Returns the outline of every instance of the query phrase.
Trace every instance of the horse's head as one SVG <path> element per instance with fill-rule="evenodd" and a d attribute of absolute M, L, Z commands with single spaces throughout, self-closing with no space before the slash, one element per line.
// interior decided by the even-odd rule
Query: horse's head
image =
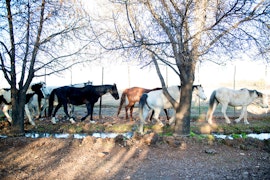
<path fill-rule="evenodd" d="M 116 84 L 113 84 L 111 89 L 110 92 L 113 97 L 117 100 L 119 99 L 119 96 Z"/>
<path fill-rule="evenodd" d="M 46 83 L 44 82 L 38 82 L 40 83 L 36 83 L 31 85 L 30 86 L 27 92 L 28 93 L 32 93 L 40 95 L 43 95 L 43 97 L 47 97 L 49 95 L 49 91 L 48 90 L 46 87 Z"/>
<path fill-rule="evenodd" d="M 257 96 L 259 101 L 259 105 L 263 108 L 268 108 L 268 95 L 266 94 L 264 94 L 255 90 L 253 91 L 255 92 Z"/>
<path fill-rule="evenodd" d="M 41 90 L 42 93 L 45 99 L 46 98 L 50 95 L 50 92 L 48 88 L 47 87 L 45 82 L 42 82 L 43 84 L 40 90 Z"/>
<path fill-rule="evenodd" d="M 2 103 L 7 104 L 11 104 L 11 89 L 5 88 L 1 89 L 0 90 L 0 105 Z"/>
<path fill-rule="evenodd" d="M 11 92 L 9 88 L 9 90 L 5 89 L 0 89 L 0 106 L 2 103 L 6 104 L 10 104 L 11 100 Z"/>
<path fill-rule="evenodd" d="M 197 85 L 193 86 L 193 93 L 194 91 L 196 95 L 203 100 L 206 100 L 207 98 L 204 92 L 204 90 L 202 86 L 200 85 Z"/>

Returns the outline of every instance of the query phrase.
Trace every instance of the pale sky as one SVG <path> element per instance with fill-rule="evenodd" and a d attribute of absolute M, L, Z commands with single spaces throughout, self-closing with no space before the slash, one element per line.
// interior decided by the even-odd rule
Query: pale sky
<path fill-rule="evenodd" d="M 46 78 L 46 82 L 48 86 L 61 86 L 73 84 L 86 82 L 88 81 L 92 81 L 94 85 L 102 85 L 102 67 L 103 69 L 103 84 L 111 84 L 116 83 L 119 90 L 135 86 L 149 88 L 160 87 L 161 85 L 159 78 L 154 67 L 148 67 L 141 69 L 139 65 L 128 65 L 127 62 L 113 66 L 112 64 L 108 65 L 95 65 L 87 67 L 74 67 L 72 70 L 72 77 L 71 75 L 71 71 L 67 71 L 62 77 L 52 76 Z M 218 88 L 224 83 L 228 84 L 228 88 L 233 88 L 234 78 L 234 72 L 235 74 L 236 88 L 244 88 L 236 85 L 240 82 L 245 81 L 250 82 L 250 87 L 245 88 L 253 88 L 253 82 L 256 81 L 263 80 L 267 81 L 267 85 L 270 85 L 270 67 L 260 63 L 246 61 L 244 62 L 236 62 L 233 64 L 229 64 L 226 66 L 221 66 L 207 62 L 201 64 L 200 68 L 196 72 L 196 78 L 194 84 L 202 84 L 207 94 L 211 93 L 213 89 Z M 163 65 L 161 69 L 165 80 L 169 86 L 174 85 L 179 85 L 179 79 L 173 71 L 168 67 L 166 75 L 166 69 Z"/>
<path fill-rule="evenodd" d="M 72 68 L 72 75 L 70 70 L 65 72 L 60 76 L 53 75 L 45 77 L 47 86 L 62 86 L 90 81 L 92 81 L 94 85 L 102 85 L 102 68 L 103 70 L 103 84 L 111 84 L 116 83 L 119 90 L 135 86 L 149 88 L 160 87 L 161 84 L 154 67 L 146 67 L 142 70 L 139 65 L 130 65 L 127 63 L 119 63 L 117 65 L 107 64 L 100 65 L 94 64 L 82 67 L 81 65 Z M 249 61 L 242 62 L 235 62 L 226 66 L 221 66 L 207 62 L 201 64 L 200 68 L 196 72 L 196 78 L 194 84 L 202 84 L 205 90 L 209 92 L 205 94 L 210 94 L 213 89 L 220 87 L 222 83 L 226 83 L 231 88 L 233 88 L 234 74 L 235 72 L 236 87 L 238 82 L 245 81 L 250 82 L 250 87 L 252 86 L 254 81 L 265 80 L 268 86 L 270 85 L 270 66 L 267 66 L 262 63 L 257 63 Z M 174 85 L 179 85 L 179 79 L 171 69 L 167 67 L 167 74 L 164 65 L 161 69 L 165 80 L 169 86 Z M 0 88 L 9 87 L 1 72 L 0 74 Z M 44 77 L 40 78 L 35 78 L 33 82 L 45 81 Z M 242 88 L 241 86 L 236 88 Z"/>
<path fill-rule="evenodd" d="M 117 65 L 109 64 L 108 65 L 105 59 L 103 65 L 99 64 L 91 64 L 87 66 L 78 65 L 72 68 L 72 74 L 70 69 L 60 76 L 52 75 L 46 77 L 47 86 L 61 86 L 92 81 L 94 85 L 109 84 L 117 83 L 118 89 L 123 89 L 135 86 L 147 88 L 161 87 L 161 84 L 154 67 L 148 67 L 141 69 L 139 65 L 135 64 L 131 65 L 127 63 L 121 63 L 121 59 L 117 63 Z M 236 77 L 235 75 L 236 82 L 244 80 L 249 81 L 256 81 L 261 79 L 266 80 L 268 85 L 270 84 L 270 67 L 260 62 L 254 63 L 249 60 L 245 60 L 244 62 L 235 61 L 234 63 L 228 63 L 227 66 L 221 66 L 204 61 L 196 72 L 195 84 L 201 84 L 205 87 L 206 86 L 213 88 L 219 87 L 221 82 L 230 82 L 233 84 L 235 70 L 236 68 Z M 165 81 L 170 85 L 179 85 L 179 79 L 169 67 L 166 74 L 166 69 L 163 65 L 161 68 Z M 97 15 L 104 14 L 104 9 L 95 7 L 101 3 L 104 8 L 107 3 L 103 4 L 106 0 L 99 1 L 93 0 L 81 0 L 87 2 L 86 6 Z M 0 74 L 0 87 L 8 87 L 1 72 Z M 32 82 L 44 81 L 45 77 L 33 79 L 35 80 Z M 103 75 L 103 83 L 102 80 L 102 69 L 104 70 Z"/>

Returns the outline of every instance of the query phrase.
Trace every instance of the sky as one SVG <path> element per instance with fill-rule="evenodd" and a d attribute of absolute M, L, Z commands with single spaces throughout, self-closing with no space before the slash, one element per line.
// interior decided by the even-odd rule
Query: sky
<path fill-rule="evenodd" d="M 47 86 L 61 86 L 86 82 L 91 81 L 94 85 L 109 84 L 117 83 L 118 89 L 123 89 L 135 86 L 147 88 L 161 87 L 161 84 L 154 67 L 146 67 L 142 69 L 141 66 L 135 63 L 129 63 L 118 61 L 117 64 L 105 63 L 108 62 L 105 58 L 101 64 L 94 63 L 87 65 L 78 65 L 64 72 L 60 75 L 55 75 L 39 78 L 35 78 L 32 82 L 46 81 Z M 196 73 L 196 78 L 194 84 L 201 84 L 205 87 L 209 87 L 209 89 L 218 88 L 223 83 L 228 82 L 227 85 L 233 88 L 234 78 L 236 83 L 242 81 L 249 81 L 251 82 L 261 80 L 267 81 L 268 86 L 270 83 L 270 66 L 265 65 L 262 61 L 253 62 L 245 56 L 242 57 L 246 61 L 235 60 L 225 66 L 221 66 L 210 62 L 204 62 L 198 65 Z M 169 68 L 162 66 L 161 69 L 165 80 L 168 85 L 179 85 L 179 77 Z M 92 0 L 81 0 L 87 2 L 86 6 L 97 14 L 105 13 L 100 9 L 94 7 L 105 2 L 104 0 L 100 1 Z M 1 72 L 0 74 L 0 87 L 8 87 Z"/>
<path fill-rule="evenodd" d="M 117 64 L 106 63 L 102 64 L 90 64 L 87 66 L 78 65 L 60 75 L 51 75 L 46 77 L 36 78 L 32 81 L 35 82 L 46 81 L 46 86 L 62 86 L 87 82 L 89 81 L 93 82 L 93 85 L 110 84 L 116 83 L 119 90 L 121 90 L 136 86 L 147 88 L 161 87 L 161 84 L 155 68 L 152 66 L 141 69 L 141 66 L 134 63 L 117 62 Z M 229 88 L 234 88 L 234 80 L 236 85 L 235 89 L 243 88 L 241 82 L 247 82 L 245 85 L 246 88 L 254 88 L 254 82 L 265 81 L 267 86 L 270 87 L 270 65 L 267 66 L 261 62 L 254 62 L 245 60 L 247 61 L 236 61 L 233 63 L 228 63 L 225 67 L 208 62 L 204 62 L 197 67 L 194 84 L 202 84 L 205 90 L 207 95 L 210 95 L 213 90 L 222 86 L 225 86 Z M 169 68 L 162 66 L 161 69 L 164 79 L 168 86 L 180 84 L 179 79 L 175 73 Z M 9 87 L 6 82 L 1 72 L 0 75 L 0 88 Z M 269 93 L 270 89 L 266 92 Z"/>
<path fill-rule="evenodd" d="M 49 86 L 61 86 L 86 82 L 89 81 L 93 82 L 93 85 L 110 84 L 116 83 L 118 88 L 122 90 L 128 88 L 136 86 L 147 88 L 161 87 L 161 84 L 155 68 L 152 66 L 141 69 L 140 65 L 126 63 L 122 62 L 115 65 L 109 64 L 95 64 L 83 67 L 79 66 L 72 68 L 72 71 L 68 71 L 59 76 L 52 75 L 46 78 L 46 84 Z M 229 88 L 234 88 L 234 81 L 236 89 L 243 88 L 241 82 L 247 82 L 245 88 L 254 88 L 254 82 L 265 81 L 268 86 L 270 85 L 270 66 L 267 66 L 261 62 L 243 61 L 236 61 L 233 63 L 229 63 L 225 66 L 222 66 L 208 62 L 205 62 L 198 66 L 196 71 L 194 84 L 202 84 L 207 94 L 211 94 L 212 90 L 224 85 Z M 164 79 L 168 86 L 180 84 L 179 77 L 169 68 L 162 66 L 161 69 Z M 39 79 L 44 81 L 44 78 Z"/>

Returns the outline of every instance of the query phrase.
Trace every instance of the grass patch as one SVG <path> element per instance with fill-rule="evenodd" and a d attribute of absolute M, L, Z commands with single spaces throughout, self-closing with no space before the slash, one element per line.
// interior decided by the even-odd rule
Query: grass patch
<path fill-rule="evenodd" d="M 135 125 L 125 124 L 115 124 L 111 126 L 107 126 L 105 129 L 105 132 L 109 132 L 120 133 L 131 132 L 134 126 Z"/>
<path fill-rule="evenodd" d="M 102 132 L 123 133 L 137 131 L 138 123 L 129 123 L 131 122 L 123 123 L 104 123 L 92 124 L 84 122 L 79 122 L 72 124 L 69 122 L 60 122 L 56 124 L 52 124 L 46 121 L 36 121 L 37 125 L 38 126 L 34 127 L 28 124 L 29 123 L 25 124 L 25 131 L 27 132 L 31 131 L 45 133 L 72 133 L 70 134 L 80 133 L 91 134 L 95 132 Z M 236 139 L 240 135 L 244 138 L 246 134 L 255 133 L 270 133 L 270 117 L 262 117 L 257 120 L 250 120 L 250 125 L 245 125 L 242 120 L 239 124 L 234 124 L 228 125 L 223 122 L 214 126 L 210 126 L 209 124 L 204 121 L 199 120 L 204 118 L 200 116 L 193 116 L 193 120 L 191 123 L 191 132 L 190 136 L 198 139 L 202 138 L 201 134 L 208 134 L 215 133 L 227 135 L 233 135 Z M 144 132 L 155 132 L 162 136 L 172 136 L 174 132 L 173 126 L 167 126 L 161 127 L 157 125 L 147 124 L 144 127 Z M 6 131 L 10 129 L 10 127 L 5 119 L 4 121 L 0 121 L 0 134 L 5 134 Z"/>
<path fill-rule="evenodd" d="M 238 134 L 247 133 L 245 134 L 252 133 L 269 133 L 270 131 L 270 118 L 268 117 L 264 118 L 263 119 L 250 121 L 250 123 L 249 125 L 245 125 L 242 121 L 240 123 L 236 124 L 228 124 L 222 123 L 224 124 L 218 124 L 214 126 L 210 126 L 210 125 L 204 122 L 204 123 L 197 122 L 191 124 L 191 131 L 198 134 L 202 133 L 202 129 L 208 126 L 209 130 L 209 133 L 231 134 Z"/>

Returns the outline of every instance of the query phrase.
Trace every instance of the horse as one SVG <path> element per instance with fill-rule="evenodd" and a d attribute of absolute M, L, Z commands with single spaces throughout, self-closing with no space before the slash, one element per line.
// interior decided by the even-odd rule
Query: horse
<path fill-rule="evenodd" d="M 147 93 L 149 94 L 143 94 L 139 102 L 139 111 L 140 123 L 139 132 L 143 134 L 143 125 L 145 124 L 145 120 L 148 114 L 149 110 L 154 110 L 154 119 L 163 127 L 163 123 L 158 119 L 161 109 L 167 109 L 172 108 L 172 105 L 163 93 L 163 91 L 161 90 L 156 90 L 158 91 L 154 91 Z M 169 93 L 178 103 L 179 103 L 181 91 L 181 86 L 171 86 L 167 89 Z M 207 98 L 201 85 L 195 85 L 192 87 L 192 91 L 203 100 L 206 100 Z M 170 119 L 169 122 L 170 126 L 174 123 L 175 119 L 175 109 L 173 115 Z"/>
<path fill-rule="evenodd" d="M 128 109 L 130 109 L 130 120 L 133 121 L 133 117 L 132 116 L 133 112 L 133 108 L 134 108 L 136 102 L 139 102 L 140 98 L 141 98 L 142 94 L 157 90 L 161 90 L 162 88 L 147 89 L 140 87 L 131 87 L 133 88 L 128 88 L 124 90 L 121 96 L 120 103 L 118 110 L 117 116 L 119 116 L 121 109 L 127 97 L 128 103 L 125 107 L 126 119 L 128 119 Z M 167 119 L 168 121 L 168 114 L 166 109 L 164 109 Z M 151 115 L 151 117 L 150 120 L 152 117 Z"/>
<path fill-rule="evenodd" d="M 86 104 L 87 110 L 87 115 L 81 118 L 81 121 L 84 121 L 90 114 L 90 122 L 94 124 L 93 117 L 93 111 L 94 105 L 98 100 L 101 96 L 109 92 L 116 100 L 119 99 L 119 96 L 116 84 L 112 84 L 114 85 L 100 85 L 98 86 L 88 85 L 84 87 L 80 88 L 65 86 L 54 89 L 51 93 L 49 99 L 49 116 L 52 117 L 51 122 L 54 124 L 56 124 L 55 116 L 59 108 L 63 105 L 65 113 L 71 123 L 75 123 L 75 122 L 72 117 L 68 114 L 67 108 L 67 104 L 78 105 Z M 55 96 L 57 96 L 58 102 L 57 106 L 56 106 L 54 111 L 52 114 L 53 108 L 53 104 Z"/>
<path fill-rule="evenodd" d="M 31 99 L 35 94 L 37 95 L 38 103 L 38 108 L 40 112 L 41 104 L 41 99 L 45 97 L 48 92 L 47 93 L 46 84 L 43 82 L 39 82 L 41 83 L 37 83 L 30 85 L 26 93 L 26 96 L 25 111 L 31 125 L 32 124 L 34 126 L 36 125 L 34 121 L 33 121 L 29 110 L 29 106 L 28 105 Z M 2 110 L 7 119 L 8 119 L 9 123 L 12 123 L 13 121 L 8 112 L 11 108 L 11 89 L 5 88 L 1 89 L 0 90 L 0 104 L 4 104 L 4 107 L 3 105 Z"/>
<path fill-rule="evenodd" d="M 46 113 L 49 107 L 48 103 L 49 99 L 49 97 L 53 89 L 57 88 L 59 87 L 53 86 L 47 86 L 47 91 L 45 97 L 41 99 L 41 105 L 39 106 L 38 95 L 34 95 L 30 100 L 28 104 L 30 112 L 31 110 L 32 112 L 32 113 L 36 115 L 37 118 L 41 118 L 41 117 L 43 113 L 46 118 L 47 116 L 47 114 Z M 87 85 L 92 85 L 92 82 L 90 81 L 87 82 L 74 84 L 71 85 L 71 87 L 85 87 Z M 74 106 L 70 104 L 69 105 L 69 111 L 68 111 L 71 116 L 73 115 L 74 111 Z M 41 110 L 40 112 L 39 108 L 41 106 Z"/>
<path fill-rule="evenodd" d="M 242 106 L 242 111 L 240 117 L 235 120 L 236 123 L 239 123 L 242 118 L 244 117 L 244 124 L 249 124 L 248 120 L 247 119 L 247 106 L 251 104 L 254 100 L 258 100 L 261 107 L 264 108 L 268 108 L 268 97 L 262 93 L 257 91 L 258 90 L 250 90 L 246 88 L 241 89 L 239 90 L 235 90 L 223 87 L 218 89 L 217 89 L 212 92 L 209 102 L 209 106 L 207 114 L 207 120 L 209 124 L 212 124 L 212 120 L 213 114 L 216 108 L 219 103 L 222 105 L 222 110 L 221 110 L 225 118 L 226 123 L 228 124 L 232 123 L 226 114 L 226 112 L 228 105 L 235 107 L 240 106 Z"/>

